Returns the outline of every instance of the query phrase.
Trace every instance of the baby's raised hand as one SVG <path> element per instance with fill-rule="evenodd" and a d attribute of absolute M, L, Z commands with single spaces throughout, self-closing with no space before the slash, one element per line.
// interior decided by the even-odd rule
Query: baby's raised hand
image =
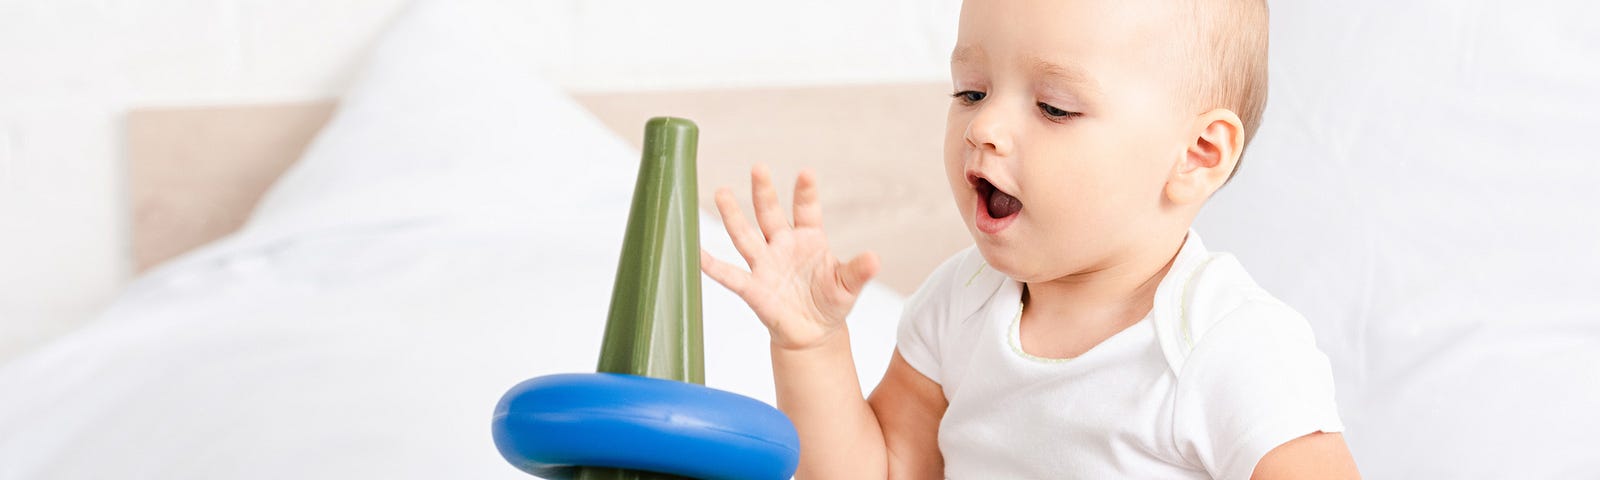
<path fill-rule="evenodd" d="M 797 177 L 794 195 L 794 221 L 792 226 L 782 211 L 767 168 L 758 164 L 752 171 L 753 207 L 760 230 L 750 227 L 728 188 L 717 189 L 715 201 L 730 238 L 750 267 L 749 272 L 714 258 L 702 249 L 701 256 L 702 271 L 746 301 L 769 330 L 774 346 L 787 349 L 805 349 L 819 345 L 844 329 L 844 320 L 866 282 L 878 271 L 878 260 L 873 253 L 864 253 L 844 264 L 830 253 L 822 226 L 822 215 L 815 175 L 805 170 Z"/>

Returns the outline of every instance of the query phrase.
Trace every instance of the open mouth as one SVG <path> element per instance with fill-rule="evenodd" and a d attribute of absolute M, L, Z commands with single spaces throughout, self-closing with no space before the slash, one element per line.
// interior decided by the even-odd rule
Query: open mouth
<path fill-rule="evenodd" d="M 1023 206 L 1019 199 L 998 189 L 985 178 L 977 177 L 975 186 L 982 204 L 983 214 L 992 219 L 1004 219 L 1018 214 Z"/>
<path fill-rule="evenodd" d="M 1018 218 L 1023 206 L 1021 201 L 1016 197 L 1006 192 L 1002 191 L 985 178 L 975 174 L 969 174 L 968 180 L 978 194 L 975 203 L 976 214 L 975 227 L 980 231 L 989 235 L 998 235 L 1009 227 Z"/>

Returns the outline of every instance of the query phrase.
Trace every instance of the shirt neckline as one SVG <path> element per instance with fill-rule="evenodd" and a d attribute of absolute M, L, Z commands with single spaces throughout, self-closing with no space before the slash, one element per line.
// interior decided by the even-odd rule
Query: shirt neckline
<path fill-rule="evenodd" d="M 1005 337 L 1009 348 L 1018 357 L 1031 362 L 1045 364 L 1065 364 L 1088 355 L 1117 340 L 1140 325 L 1153 320 L 1161 309 L 1163 293 L 1171 288 L 1169 284 L 1187 278 L 1187 272 L 1191 257 L 1203 256 L 1205 248 L 1196 231 L 1191 228 L 1187 233 L 1185 239 L 1168 270 L 1158 284 L 1152 308 L 1138 321 L 1133 323 L 1096 344 L 1077 356 L 1061 358 L 1046 357 L 1030 354 L 1022 348 L 1020 336 L 1020 322 L 1024 307 L 1021 294 L 1024 287 L 1020 281 L 1007 279 L 1008 297 L 1015 293 L 1015 309 Z M 1186 272 L 1180 275 L 1180 270 Z"/>
<path fill-rule="evenodd" d="M 1138 321 L 1131 324 L 1103 340 L 1077 356 L 1060 358 L 1039 356 L 1028 353 L 1022 347 L 1020 337 L 1020 320 L 1024 305 L 1018 300 L 1016 312 L 1012 317 L 1006 337 L 1008 345 L 1013 352 L 1019 357 L 1032 362 L 1044 364 L 1065 364 L 1077 359 L 1090 355 L 1099 350 L 1103 350 L 1106 345 L 1121 342 L 1120 338 L 1131 335 L 1130 331 L 1151 320 L 1154 314 L 1153 309 Z"/>

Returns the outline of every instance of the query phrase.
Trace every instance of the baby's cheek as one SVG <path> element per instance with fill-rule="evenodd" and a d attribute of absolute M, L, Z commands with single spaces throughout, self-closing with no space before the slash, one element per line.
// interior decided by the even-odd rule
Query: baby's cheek
<path fill-rule="evenodd" d="M 1042 204 L 1038 216 L 1043 218 L 1056 242 L 1075 243 L 1087 235 L 1097 235 L 1106 229 L 1115 227 L 1118 208 L 1096 192 L 1094 187 L 1086 185 L 1075 185 L 1053 192 Z"/>

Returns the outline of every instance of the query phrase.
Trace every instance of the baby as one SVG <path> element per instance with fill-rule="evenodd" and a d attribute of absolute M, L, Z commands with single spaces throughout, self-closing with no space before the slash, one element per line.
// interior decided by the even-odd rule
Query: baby
<path fill-rule="evenodd" d="M 1266 98 L 1267 10 L 1263 0 L 969 0 L 963 4 L 951 68 L 954 91 L 945 138 L 945 169 L 957 206 L 976 245 L 939 266 L 909 301 L 888 372 L 867 400 L 859 389 L 844 318 L 879 263 L 870 252 L 843 263 L 828 253 L 814 174 L 801 172 L 795 186 L 792 224 L 781 209 L 768 170 L 758 165 L 752 173 L 755 224 L 751 226 L 726 188 L 715 195 L 728 232 L 751 270 L 701 255 L 705 273 L 743 297 L 769 329 L 778 405 L 796 424 L 802 445 L 799 478 L 1226 478 L 1355 478 L 1358 472 L 1341 436 L 1329 365 L 1304 318 L 1257 286 L 1232 256 L 1208 252 L 1189 225 L 1207 199 L 1230 179 L 1260 119 Z"/>

